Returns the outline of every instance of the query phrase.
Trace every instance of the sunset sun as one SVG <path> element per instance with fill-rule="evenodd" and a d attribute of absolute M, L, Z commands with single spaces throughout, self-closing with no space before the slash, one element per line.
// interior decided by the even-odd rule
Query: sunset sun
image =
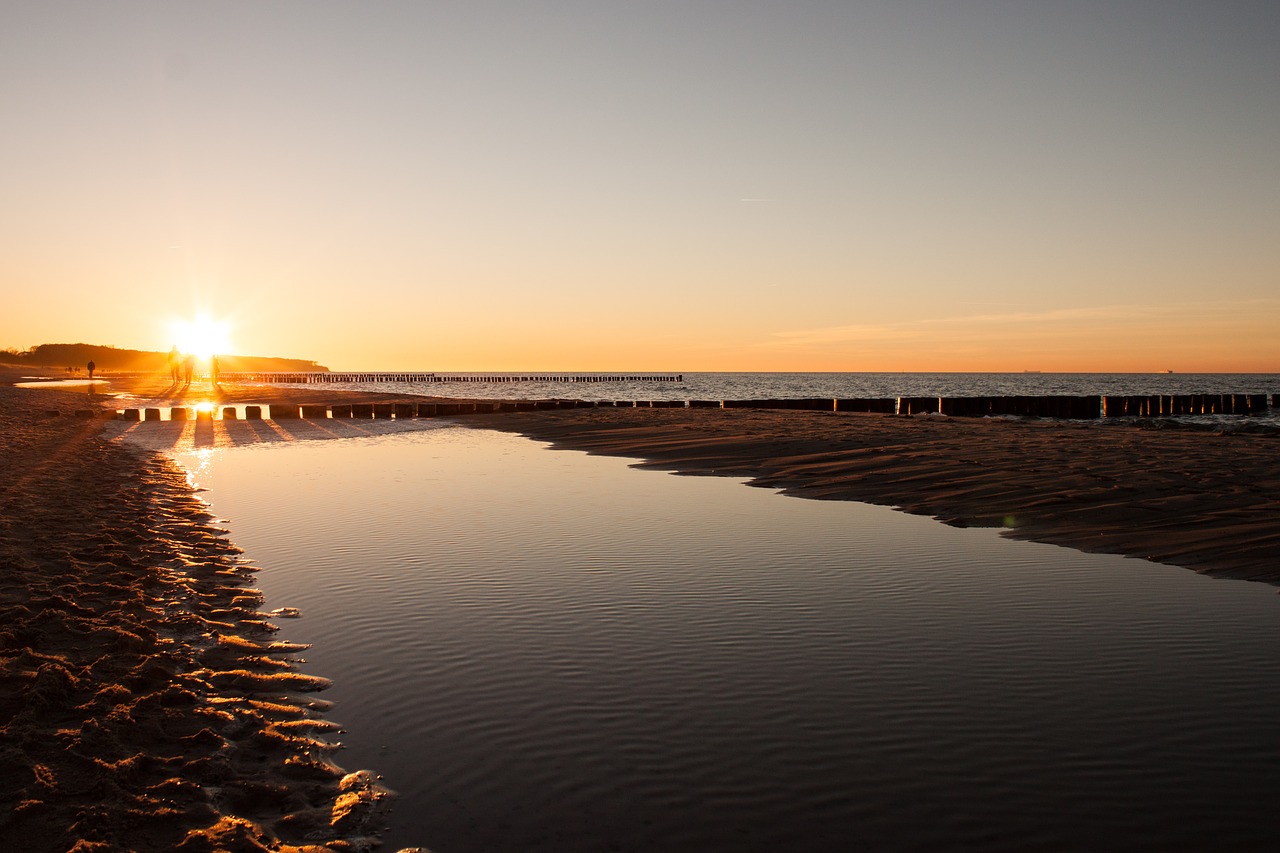
<path fill-rule="evenodd" d="M 214 354 L 227 352 L 230 346 L 229 331 L 229 324 L 224 321 L 215 320 L 201 313 L 192 320 L 175 320 L 170 327 L 174 343 L 181 352 L 192 354 L 201 359 L 206 359 Z"/>

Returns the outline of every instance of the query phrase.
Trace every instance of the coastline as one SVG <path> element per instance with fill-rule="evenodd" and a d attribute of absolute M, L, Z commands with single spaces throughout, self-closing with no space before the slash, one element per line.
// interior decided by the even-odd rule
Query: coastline
<path fill-rule="evenodd" d="M 1241 419 L 1229 429 L 1161 428 L 1161 422 L 964 418 L 753 409 L 605 407 L 456 416 L 470 426 L 513 432 L 563 448 L 638 459 L 637 465 L 688 474 L 732 476 L 800 498 L 862 501 L 929 516 L 956 526 L 1000 527 L 1010 537 L 1154 561 L 1212 575 L 1280 584 L 1280 564 L 1273 558 L 1280 545 L 1280 435 Z M 150 449 L 233 445 L 246 442 L 351 437 L 433 427 L 438 421 L 353 421 L 334 419 L 273 424 L 270 429 L 245 423 L 149 424 L 145 430 L 122 425 L 128 441 Z M 343 402 L 372 399 L 370 393 L 329 389 L 234 386 L 224 389 L 222 402 Z M 127 383 L 130 392 L 163 400 L 162 381 Z M 379 393 L 380 400 L 458 400 L 463 398 Z"/>
<path fill-rule="evenodd" d="M 328 704 L 313 695 L 328 682 L 298 673 L 291 661 L 304 647 L 275 639 L 277 614 L 259 612 L 263 597 L 252 585 L 253 572 L 169 459 L 107 440 L 101 421 L 70 417 L 81 398 L 62 390 L 14 389 L 0 376 L 0 660 L 0 837 L 9 848 L 36 851 L 102 851 L 123 849 L 348 851 L 370 849 L 389 795 L 371 772 L 346 773 L 332 761 L 337 726 L 322 718 Z"/>
<path fill-rule="evenodd" d="M 196 422 L 138 424 L 71 417 L 75 409 L 120 402 L 85 390 L 12 388 L 19 375 L 0 372 L 0 585 L 5 617 L 0 632 L 0 674 L 8 688 L 0 705 L 0 771 L 5 809 L 0 838 L 19 838 L 31 850 L 102 850 L 143 845 L 186 850 L 365 850 L 387 797 L 370 772 L 345 775 L 331 762 L 324 703 L 308 692 L 325 685 L 290 668 L 298 646 L 272 643 L 271 614 L 262 614 L 251 572 L 172 462 L 157 452 L 202 445 Z M 585 408 L 456 417 L 446 421 L 516 433 L 562 448 L 642 460 L 637 465 L 685 474 L 729 476 L 804 498 L 874 502 L 960 526 L 1001 526 L 1013 537 L 1153 560 L 1216 575 L 1280 584 L 1277 439 L 1272 436 L 1111 427 L 1055 422 L 758 410 Z M 370 400 L 364 392 L 236 386 L 174 390 L 160 377 L 109 378 L 135 399 L 226 404 Z M 435 427 L 439 420 L 358 423 L 318 422 L 206 424 L 208 445 L 331 438 Z M 381 395 L 389 399 L 445 399 L 414 395 Z"/>
<path fill-rule="evenodd" d="M 519 433 L 559 448 L 640 459 L 636 466 L 693 475 L 733 476 L 800 498 L 861 501 L 934 517 L 952 526 L 1005 527 L 1005 535 L 1090 552 L 1115 554 L 1179 566 L 1211 575 L 1280 584 L 1280 498 L 1280 440 L 1271 435 L 1158 429 L 1062 422 L 754 410 L 599 408 L 467 419 L 472 425 Z"/>

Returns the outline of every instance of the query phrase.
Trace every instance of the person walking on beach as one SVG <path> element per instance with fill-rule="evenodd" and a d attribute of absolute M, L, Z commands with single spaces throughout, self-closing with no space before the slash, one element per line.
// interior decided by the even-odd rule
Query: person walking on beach
<path fill-rule="evenodd" d="M 93 379 L 93 375 L 96 365 L 94 361 L 90 360 L 87 364 L 88 375 L 91 382 Z"/>
<path fill-rule="evenodd" d="M 170 371 L 171 380 L 174 385 L 178 384 L 180 377 L 180 366 L 181 356 L 175 344 L 168 354 L 167 359 Z"/>
<path fill-rule="evenodd" d="M 218 388 L 219 376 L 219 365 L 217 355 L 212 355 L 210 361 L 210 366 L 211 384 L 214 388 Z"/>
<path fill-rule="evenodd" d="M 188 353 L 184 358 L 183 362 L 185 377 L 185 386 L 190 386 L 193 378 L 195 362 L 195 358 L 193 354 Z"/>

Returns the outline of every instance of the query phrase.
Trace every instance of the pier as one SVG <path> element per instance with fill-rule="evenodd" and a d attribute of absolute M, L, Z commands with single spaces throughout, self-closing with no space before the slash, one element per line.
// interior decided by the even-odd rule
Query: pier
<path fill-rule="evenodd" d="M 471 383 L 494 384 L 521 383 L 619 383 L 624 382 L 683 383 L 683 374 L 591 374 L 537 373 L 472 375 L 468 374 L 443 374 L 431 372 L 259 372 L 255 373 L 220 373 L 220 380 L 230 382 L 251 382 L 277 384 L 351 384 L 396 383 L 424 384 L 433 383 Z"/>

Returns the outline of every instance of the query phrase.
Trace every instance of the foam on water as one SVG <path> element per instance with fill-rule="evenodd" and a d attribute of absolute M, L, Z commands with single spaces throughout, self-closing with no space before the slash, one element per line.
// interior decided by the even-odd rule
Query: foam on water
<path fill-rule="evenodd" d="M 1256 847 L 1275 839 L 1270 807 L 1280 793 L 1280 735 L 1273 723 L 1280 696 L 1280 601 L 1269 586 L 1205 579 L 1188 571 L 1001 538 L 991 530 L 960 530 L 874 506 L 784 498 L 725 479 L 680 477 L 629 469 L 622 460 L 551 451 L 516 436 L 453 428 L 380 438 L 207 451 L 185 460 L 237 541 L 264 568 L 258 577 L 270 606 L 301 609 L 282 636 L 310 644 L 307 672 L 334 680 L 332 718 L 347 728 L 340 764 L 376 768 L 401 795 L 387 842 L 459 853 L 484 850 L 845 850 L 868 845 L 905 849 L 1143 848 Z"/>

